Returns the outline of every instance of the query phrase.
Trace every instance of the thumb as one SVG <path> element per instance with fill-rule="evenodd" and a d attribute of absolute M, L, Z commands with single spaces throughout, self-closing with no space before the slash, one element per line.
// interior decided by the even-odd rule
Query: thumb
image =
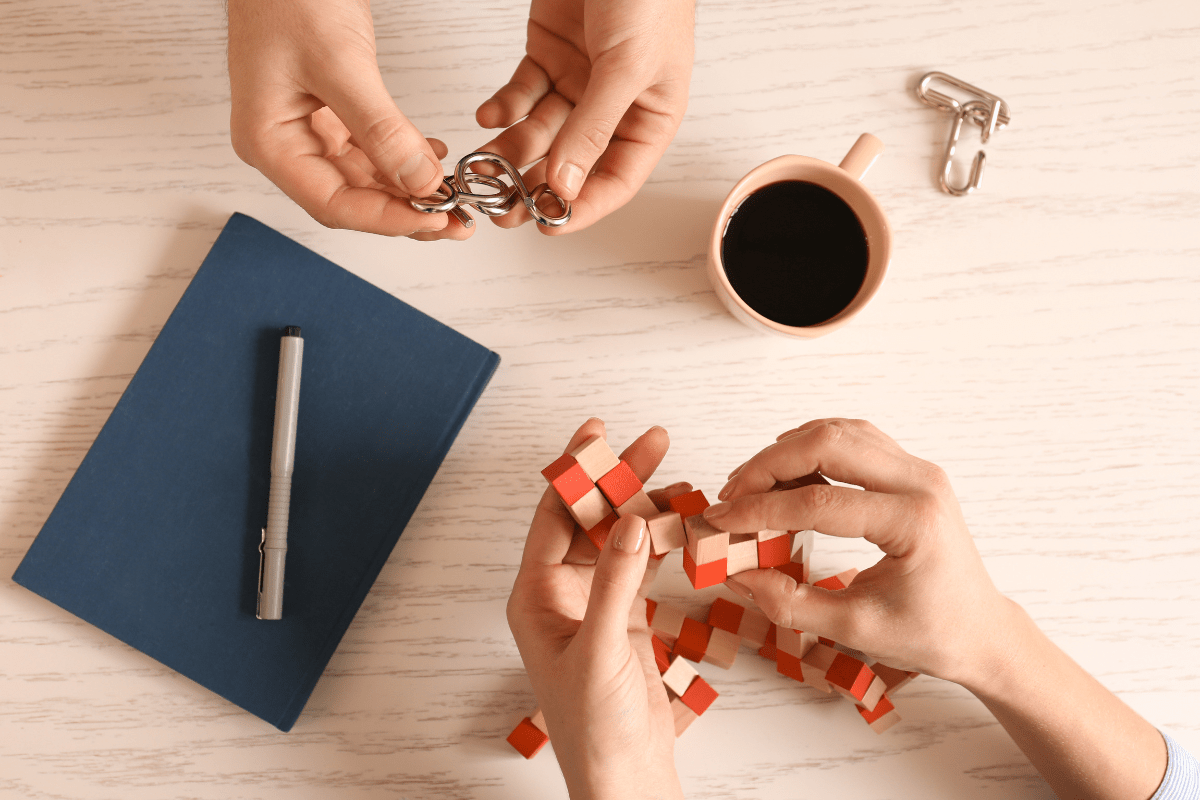
<path fill-rule="evenodd" d="M 319 98 L 329 106 L 350 132 L 353 140 L 385 179 L 415 197 L 426 197 L 438 188 L 443 176 L 439 161 L 427 139 L 401 112 L 386 89 L 376 63 L 369 58 L 357 68 L 326 76 Z"/>
<path fill-rule="evenodd" d="M 554 192 L 568 201 L 576 200 L 586 176 L 607 148 L 618 124 L 644 88 L 625 63 L 615 58 L 594 64 L 585 91 L 576 107 L 571 111 L 555 139 L 547 158 L 546 180 Z"/>
<path fill-rule="evenodd" d="M 783 572 L 773 569 L 759 569 L 740 573 L 727 579 L 726 585 L 737 594 L 755 603 L 770 620 L 780 627 L 809 632 L 842 642 L 847 632 L 851 630 L 851 607 L 844 591 L 834 591 L 798 582 Z"/>
<path fill-rule="evenodd" d="M 646 570 L 649 549 L 645 520 L 635 515 L 620 517 L 614 525 L 598 558 L 592 580 L 589 599 L 579 634 L 587 640 L 602 643 L 625 639 L 629 624 L 631 609 Z"/>

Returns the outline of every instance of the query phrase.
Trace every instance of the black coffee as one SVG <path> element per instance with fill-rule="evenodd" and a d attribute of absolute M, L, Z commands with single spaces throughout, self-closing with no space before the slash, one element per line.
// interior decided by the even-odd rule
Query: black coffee
<path fill-rule="evenodd" d="M 760 188 L 742 201 L 729 220 L 722 242 L 722 258 L 729 281 L 737 294 L 754 310 L 773 321 L 790 326 L 810 326 L 829 320 L 849 305 L 864 282 L 868 261 L 867 237 L 854 211 L 838 195 L 819 185 L 802 181 L 783 181 Z"/>

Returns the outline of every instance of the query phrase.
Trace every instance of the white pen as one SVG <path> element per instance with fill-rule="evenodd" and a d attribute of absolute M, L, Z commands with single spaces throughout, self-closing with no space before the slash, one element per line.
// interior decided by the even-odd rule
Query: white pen
<path fill-rule="evenodd" d="M 291 488 L 296 438 L 303 345 L 300 327 L 290 326 L 284 330 L 281 342 L 270 472 L 271 476 L 267 521 L 260 549 L 260 572 L 257 617 L 264 620 L 282 619 L 283 587 Z"/>

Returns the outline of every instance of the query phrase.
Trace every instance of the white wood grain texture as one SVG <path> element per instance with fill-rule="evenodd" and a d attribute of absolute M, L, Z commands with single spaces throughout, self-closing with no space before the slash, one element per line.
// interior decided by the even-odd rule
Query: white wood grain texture
<path fill-rule="evenodd" d="M 223 8 L 217 1 L 0 2 L 0 575 L 12 573 L 230 212 L 251 214 L 501 353 L 504 361 L 291 733 L 283 734 L 9 582 L 0 582 L 0 796 L 30 798 L 469 798 L 566 796 L 552 754 L 520 760 L 502 738 L 535 705 L 503 613 L 543 467 L 579 421 L 600 414 L 619 445 L 654 423 L 666 426 L 675 442 L 658 476 L 716 492 L 728 471 L 793 423 L 820 416 L 868 417 L 916 453 L 948 469 L 993 577 L 1067 650 L 1139 711 L 1200 753 L 1200 648 L 1196 487 L 1200 485 L 1198 177 L 1200 5 L 1170 0 L 880 3 L 702 2 L 698 10 L 697 60 L 687 121 L 648 184 L 632 203 L 589 231 L 557 239 L 482 225 L 471 242 L 427 244 L 321 229 L 230 150 Z M 772 665 L 743 652 L 730 672 L 708 670 L 720 700 L 680 741 L 677 759 L 689 797 L 1050 798 L 1049 791 L 980 704 L 956 686 L 921 678 L 897 699 L 904 723 L 877 737 L 847 707 L 774 674 Z M 758 337 L 724 314 L 703 275 L 707 230 L 725 191 L 752 166 L 789 151 L 836 161 L 864 129 L 888 146 L 865 180 L 890 215 L 897 241 L 891 275 L 855 324 L 825 339 L 797 343 Z M 375 2 L 381 68 L 402 109 L 457 158 L 491 138 L 473 123 L 473 110 L 507 78 L 523 51 L 524 9 L 516 4 L 435 5 Z M 939 194 L 933 180 L 950 119 L 914 99 L 915 81 L 938 68 L 1005 97 L 1014 121 L 992 141 L 982 190 L 966 200 Z M 817 578 L 872 560 L 863 543 L 820 538 L 813 564 Z M 657 593 L 699 610 L 716 591 L 690 592 L 676 554 L 665 561 Z"/>

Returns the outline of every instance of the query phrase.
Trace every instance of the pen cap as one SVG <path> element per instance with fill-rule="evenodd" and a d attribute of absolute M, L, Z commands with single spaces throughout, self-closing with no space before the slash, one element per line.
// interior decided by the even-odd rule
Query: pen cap
<path fill-rule="evenodd" d="M 293 468 L 303 347 L 303 339 L 298 336 L 284 335 L 281 340 L 271 463 L 271 474 L 290 474 Z M 289 328 L 288 331 L 294 330 L 298 333 L 300 328 Z"/>

